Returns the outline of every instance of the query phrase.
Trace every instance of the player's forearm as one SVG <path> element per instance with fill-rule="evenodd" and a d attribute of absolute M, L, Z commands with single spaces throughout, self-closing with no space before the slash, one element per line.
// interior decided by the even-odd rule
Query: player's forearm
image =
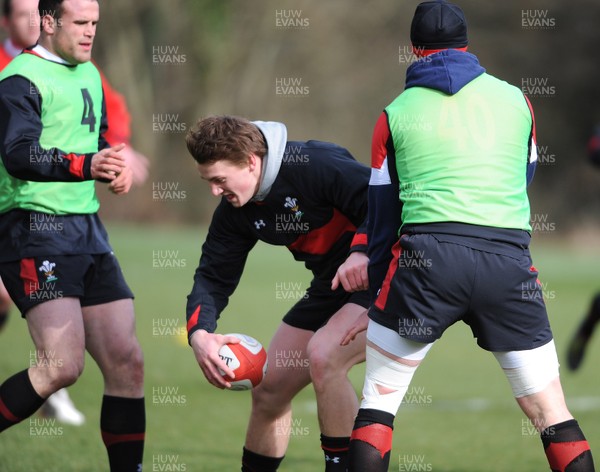
<path fill-rule="evenodd" d="M 40 146 L 38 142 L 30 142 L 24 141 L 20 143 L 11 143 L 10 147 L 3 146 L 2 153 L 3 164 L 11 176 L 23 180 L 46 182 L 75 182 L 92 179 L 90 168 L 93 153 L 83 154 L 67 153 L 57 148 L 45 149 Z"/>
<path fill-rule="evenodd" d="M 41 118 L 41 99 L 39 94 L 31 93 L 31 83 L 23 77 L 13 76 L 0 82 L 0 140 L 0 153 L 4 166 L 11 176 L 23 180 L 46 182 L 56 181 L 65 182 L 74 182 L 92 179 L 90 169 L 93 154 L 79 154 L 56 148 L 45 148 L 40 142 L 44 127 Z"/>

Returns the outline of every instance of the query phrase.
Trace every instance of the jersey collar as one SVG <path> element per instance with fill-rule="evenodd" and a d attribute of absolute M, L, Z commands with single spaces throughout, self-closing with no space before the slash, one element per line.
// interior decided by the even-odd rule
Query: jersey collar
<path fill-rule="evenodd" d="M 31 50 L 32 52 L 45 59 L 50 61 L 69 66 L 73 66 L 71 64 L 60 57 L 52 53 L 41 45 L 37 44 Z"/>

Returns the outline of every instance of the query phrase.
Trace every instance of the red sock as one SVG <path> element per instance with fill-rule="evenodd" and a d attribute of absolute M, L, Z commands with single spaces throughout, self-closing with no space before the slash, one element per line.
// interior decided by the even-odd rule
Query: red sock
<path fill-rule="evenodd" d="M 356 418 L 354 428 L 351 436 L 349 453 L 348 468 L 348 472 L 362 472 L 366 471 L 373 472 L 386 472 L 389 467 L 390 455 L 392 443 L 393 425 L 394 416 L 386 412 L 372 409 L 360 409 Z"/>
<path fill-rule="evenodd" d="M 590 448 L 588 443 L 576 420 L 572 419 L 549 427 L 542 431 L 541 438 L 550 467 L 553 472 L 594 472 L 594 467 L 593 460 Z"/>

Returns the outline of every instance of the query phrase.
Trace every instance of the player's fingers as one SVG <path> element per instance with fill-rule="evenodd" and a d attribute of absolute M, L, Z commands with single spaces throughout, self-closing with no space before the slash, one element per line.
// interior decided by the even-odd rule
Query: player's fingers
<path fill-rule="evenodd" d="M 336 273 L 332 281 L 331 288 L 331 290 L 335 290 L 338 288 L 340 280 L 339 279 L 339 272 L 336 272 Z"/>
<path fill-rule="evenodd" d="M 110 188 L 110 191 L 116 195 L 122 195 L 126 193 L 125 189 L 122 187 L 117 187 L 113 188 Z"/>
<path fill-rule="evenodd" d="M 120 154 L 116 148 L 106 148 L 108 149 L 104 149 L 101 153 L 104 159 L 111 159 L 118 162 L 124 163 L 125 161 L 125 157 L 121 154 Z"/>
<path fill-rule="evenodd" d="M 355 339 L 357 333 L 356 329 L 352 328 L 350 328 L 345 334 L 342 338 L 341 342 L 340 343 L 341 346 L 345 346 Z"/>
<path fill-rule="evenodd" d="M 361 278 L 363 282 L 363 286 L 367 289 L 369 285 L 368 269 L 366 265 L 361 268 Z"/>
<path fill-rule="evenodd" d="M 130 168 L 126 167 L 122 171 L 115 180 L 111 183 L 114 187 L 114 189 L 118 194 L 122 194 L 127 193 L 130 189 L 133 182 L 133 176 L 132 172 Z"/>
<path fill-rule="evenodd" d="M 351 272 L 346 271 L 340 274 L 340 282 L 344 290 L 348 291 L 352 291 L 352 287 Z"/>
<path fill-rule="evenodd" d="M 118 177 L 113 180 L 113 181 L 109 183 L 108 187 L 110 191 L 116 194 L 120 194 L 124 191 L 124 187 L 123 182 L 118 182 L 119 178 Z"/>
<path fill-rule="evenodd" d="M 354 290 L 364 290 L 368 289 L 368 275 L 366 270 L 364 269 L 357 269 L 354 274 Z"/>
<path fill-rule="evenodd" d="M 204 374 L 207 380 L 214 386 L 221 389 L 228 388 L 228 384 L 223 377 L 219 372 L 207 367 L 205 371 L 203 367 Z"/>
<path fill-rule="evenodd" d="M 221 377 L 225 375 L 231 378 L 235 378 L 235 374 L 233 370 L 229 367 L 225 361 L 218 356 L 212 360 L 212 365 L 214 366 L 215 370 Z"/>
<path fill-rule="evenodd" d="M 222 389 L 225 388 L 229 388 L 230 384 L 224 379 L 223 375 L 229 375 L 224 371 L 228 369 L 226 365 L 222 366 L 225 369 L 221 369 L 215 361 L 208 360 L 199 364 L 205 376 L 210 383 L 215 386 Z"/>
<path fill-rule="evenodd" d="M 237 344 L 241 342 L 241 339 L 235 336 L 227 335 L 222 335 L 223 345 L 226 344 Z"/>
<path fill-rule="evenodd" d="M 356 271 L 353 271 L 349 277 L 349 282 L 351 290 L 348 291 L 354 291 L 361 290 L 362 288 L 362 281 Z"/>
<path fill-rule="evenodd" d="M 112 181 L 116 178 L 116 174 L 113 172 L 108 172 L 100 171 L 95 174 L 95 178 L 97 179 L 101 179 L 105 180 Z"/>
<path fill-rule="evenodd" d="M 349 271 L 346 275 L 343 285 L 344 289 L 348 292 L 353 292 L 360 289 L 360 285 L 353 271 Z"/>
<path fill-rule="evenodd" d="M 111 157 L 105 157 L 101 162 L 101 167 L 110 166 L 116 167 L 120 170 L 124 168 L 125 168 L 126 164 L 124 160 L 120 158 L 118 157 L 120 156 L 115 157 L 109 156 Z"/>
<path fill-rule="evenodd" d="M 361 290 L 367 290 L 369 287 L 369 282 L 368 273 L 366 269 L 362 271 L 361 272 Z"/>
<path fill-rule="evenodd" d="M 98 170 L 99 172 L 104 174 L 111 175 L 114 177 L 121 173 L 123 167 L 116 165 L 108 163 L 107 163 L 100 165 Z"/>

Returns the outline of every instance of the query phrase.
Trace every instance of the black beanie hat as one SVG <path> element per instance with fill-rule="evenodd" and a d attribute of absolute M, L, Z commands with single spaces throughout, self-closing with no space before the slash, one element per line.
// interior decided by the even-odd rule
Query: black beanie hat
<path fill-rule="evenodd" d="M 464 14 L 460 7 L 442 0 L 436 1 L 425 1 L 417 6 L 412 22 L 410 35 L 412 46 L 425 49 L 436 49 L 459 48 L 466 47 L 468 43 L 467 34 L 467 26 Z"/>

